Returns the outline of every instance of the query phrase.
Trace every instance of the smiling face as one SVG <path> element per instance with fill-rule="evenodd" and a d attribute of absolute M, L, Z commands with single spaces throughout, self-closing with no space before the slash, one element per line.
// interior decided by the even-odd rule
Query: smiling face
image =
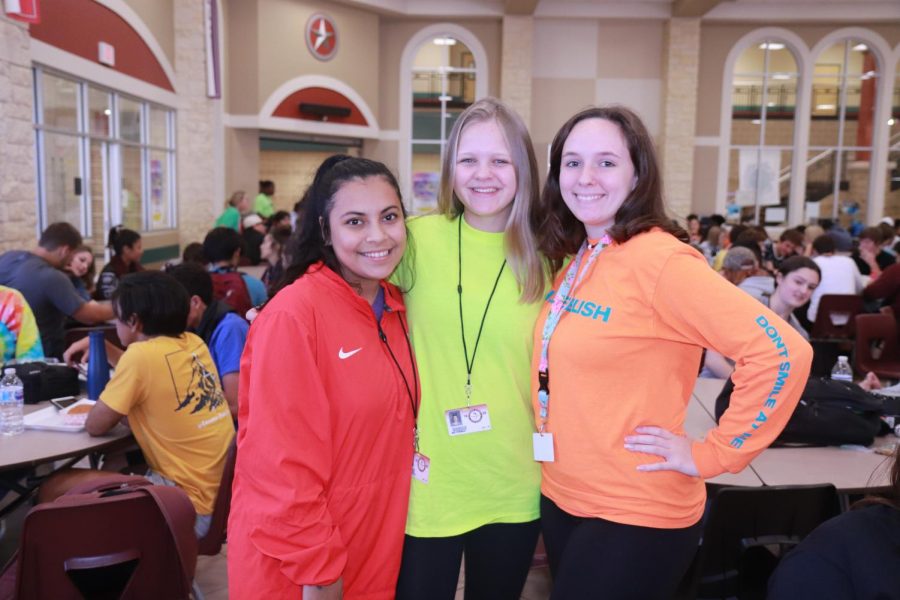
<path fill-rule="evenodd" d="M 559 179 L 560 192 L 567 206 L 574 216 L 584 224 L 588 237 L 598 240 L 615 222 L 615 215 L 637 183 L 635 171 L 625 139 L 618 125 L 605 119 L 590 118 L 578 122 L 572 129 L 563 146 Z"/>
<path fill-rule="evenodd" d="M 373 176 L 363 179 L 354 179 L 343 183 L 333 196 L 331 209 L 328 216 L 330 233 L 328 240 L 332 245 L 341 269 L 341 274 L 351 285 L 360 289 L 367 300 L 373 301 L 380 281 L 387 278 L 393 271 L 401 259 L 406 246 L 406 229 L 400 200 L 394 188 L 382 176 Z"/>
<path fill-rule="evenodd" d="M 85 250 L 81 250 L 71 256 L 67 269 L 77 277 L 84 277 L 93 261 L 93 257 L 92 253 Z"/>
<path fill-rule="evenodd" d="M 778 285 L 776 292 L 782 301 L 793 309 L 802 306 L 808 302 L 813 292 L 818 285 L 820 279 L 818 273 L 812 269 L 808 268 L 799 268 L 785 275 L 778 273 L 776 276 L 776 281 Z"/>
<path fill-rule="evenodd" d="M 465 207 L 464 214 L 467 223 L 474 228 L 484 231 L 499 232 L 504 230 L 512 210 L 513 202 L 517 189 L 517 178 L 509 147 L 498 124 L 493 120 L 473 122 L 464 127 L 459 139 L 454 169 L 453 184 L 454 192 Z"/>

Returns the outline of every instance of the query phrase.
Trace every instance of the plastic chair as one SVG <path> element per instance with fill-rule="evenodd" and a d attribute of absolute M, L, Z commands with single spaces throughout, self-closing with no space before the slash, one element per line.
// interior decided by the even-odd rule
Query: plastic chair
<path fill-rule="evenodd" d="M 858 373 L 863 374 L 870 371 L 879 376 L 895 379 L 900 378 L 900 351 L 897 338 L 897 324 L 895 318 L 891 315 L 878 313 L 856 315 L 856 334 L 854 358 L 854 365 Z"/>
<path fill-rule="evenodd" d="M 808 486 L 781 486 L 752 488 L 736 487 L 722 488 L 713 498 L 709 506 L 701 544 L 691 570 L 683 582 L 680 596 L 687 598 L 765 598 L 768 579 L 775 568 L 782 554 L 797 544 L 822 522 L 839 514 L 840 508 L 837 494 L 833 484 Z M 780 549 L 777 555 L 770 550 L 776 546 Z"/>
<path fill-rule="evenodd" d="M 232 492 L 232 485 L 236 460 L 237 447 L 235 434 L 232 440 L 227 453 L 221 481 L 213 509 L 210 527 L 206 535 L 198 540 L 198 554 L 211 556 L 217 555 L 226 539 L 226 531 L 230 508 Z"/>
<path fill-rule="evenodd" d="M 196 540 L 193 530 L 195 512 L 184 490 L 173 487 L 149 485 L 147 479 L 114 475 L 103 480 L 89 482 L 50 503 L 40 505 L 31 510 L 25 519 L 19 553 L 16 582 L 16 598 L 53 598 L 57 600 L 163 598 L 189 598 L 196 564 Z"/>
<path fill-rule="evenodd" d="M 863 301 L 861 296 L 849 294 L 826 294 L 821 297 L 818 307 L 815 321 L 810 332 L 810 339 L 852 339 L 854 335 L 854 317 L 863 310 Z"/>

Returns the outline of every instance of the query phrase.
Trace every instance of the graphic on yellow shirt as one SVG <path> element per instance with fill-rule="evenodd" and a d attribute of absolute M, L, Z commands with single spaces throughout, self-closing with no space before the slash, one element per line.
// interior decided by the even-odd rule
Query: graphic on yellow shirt
<path fill-rule="evenodd" d="M 188 406 L 196 399 L 196 404 L 190 412 L 194 414 L 206 408 L 210 413 L 226 402 L 223 393 L 217 382 L 216 376 L 205 367 L 197 354 L 192 353 L 191 366 L 191 377 L 188 383 L 188 390 L 176 409 L 176 413 Z"/>

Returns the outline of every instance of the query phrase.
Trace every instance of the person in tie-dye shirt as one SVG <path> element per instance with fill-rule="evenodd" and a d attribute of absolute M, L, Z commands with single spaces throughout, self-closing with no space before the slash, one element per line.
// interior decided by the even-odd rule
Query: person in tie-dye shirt
<path fill-rule="evenodd" d="M 4 363 L 12 359 L 43 359 L 44 355 L 39 333 L 34 316 L 31 309 L 20 292 L 12 288 L 0 286 L 0 357 Z"/>

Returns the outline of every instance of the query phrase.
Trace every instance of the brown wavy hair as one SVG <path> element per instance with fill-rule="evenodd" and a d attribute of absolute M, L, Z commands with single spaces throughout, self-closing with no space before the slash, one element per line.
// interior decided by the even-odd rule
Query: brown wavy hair
<path fill-rule="evenodd" d="M 569 210 L 561 195 L 559 180 L 563 147 L 570 133 L 579 122 L 589 119 L 602 119 L 615 123 L 623 134 L 635 172 L 637 183 L 616 213 L 614 225 L 607 231 L 614 241 L 622 243 L 641 233 L 658 228 L 687 243 L 689 239 L 687 233 L 667 216 L 663 199 L 662 179 L 652 140 L 640 118 L 628 108 L 618 105 L 586 108 L 569 119 L 557 133 L 551 145 L 550 156 L 550 169 L 540 199 L 541 220 L 539 227 L 538 247 L 550 260 L 554 270 L 558 270 L 567 256 L 575 254 L 587 236 L 584 226 Z"/>

